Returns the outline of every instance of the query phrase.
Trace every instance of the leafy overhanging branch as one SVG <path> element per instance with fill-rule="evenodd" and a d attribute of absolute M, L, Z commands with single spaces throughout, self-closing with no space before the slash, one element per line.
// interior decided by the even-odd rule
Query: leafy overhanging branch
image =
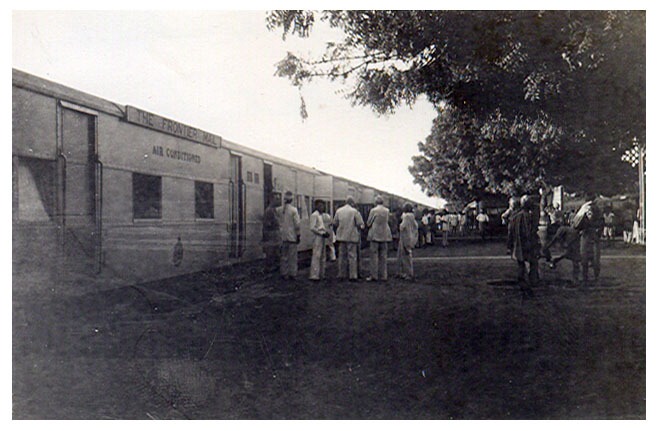
<path fill-rule="evenodd" d="M 412 105 L 420 95 L 425 95 L 442 116 L 442 107 L 451 109 L 450 121 L 461 122 L 469 131 L 457 139 L 444 128 L 432 132 L 454 147 L 444 146 L 442 153 L 414 159 L 416 178 L 429 193 L 451 193 L 447 184 L 434 184 L 432 175 L 462 174 L 452 181 L 454 190 L 463 187 L 501 191 L 529 187 L 532 179 L 547 178 L 583 187 L 602 186 L 602 182 L 578 165 L 592 160 L 613 173 L 609 183 L 624 188 L 633 175 L 619 166 L 621 152 L 629 148 L 632 135 L 645 141 L 645 16 L 644 12 L 614 11 L 329 11 L 320 12 L 276 11 L 268 14 L 268 28 L 283 30 L 283 37 L 289 34 L 308 38 L 317 18 L 344 32 L 343 40 L 326 44 L 326 51 L 316 58 L 301 59 L 290 53 L 277 67 L 277 75 L 288 78 L 297 87 L 318 78 L 340 81 L 349 88 L 344 93 L 353 103 L 370 107 L 379 114 L 393 113 L 401 104 Z M 480 165 L 479 169 L 470 168 L 467 162 Z M 514 155 L 505 148 L 516 148 Z"/>

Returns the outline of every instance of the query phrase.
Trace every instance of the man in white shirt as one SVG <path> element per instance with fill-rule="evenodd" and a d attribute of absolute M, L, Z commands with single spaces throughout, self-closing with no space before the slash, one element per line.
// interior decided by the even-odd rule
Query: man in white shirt
<path fill-rule="evenodd" d="M 365 228 L 361 214 L 354 208 L 355 202 L 353 196 L 348 196 L 346 200 L 346 204 L 339 208 L 334 215 L 333 223 L 337 227 L 336 234 L 336 240 L 339 244 L 338 279 L 344 279 L 349 266 L 349 279 L 355 282 L 358 278 L 357 248 L 360 241 L 360 230 Z"/>
<path fill-rule="evenodd" d="M 366 223 L 369 229 L 367 239 L 370 244 L 370 276 L 366 281 L 379 280 L 386 281 L 388 277 L 387 272 L 387 265 L 388 243 L 392 241 L 392 234 L 389 225 L 389 209 L 384 206 L 384 200 L 380 195 L 375 198 L 376 206 L 370 210 L 368 218 Z"/>
<path fill-rule="evenodd" d="M 298 264 L 298 260 L 297 247 L 300 241 L 300 218 L 297 210 L 293 204 L 293 192 L 287 191 L 284 196 L 284 204 L 277 209 L 280 222 L 280 231 L 282 243 L 281 247 L 280 268 L 281 276 L 285 279 L 293 279 L 297 276 Z"/>
<path fill-rule="evenodd" d="M 424 209 L 424 213 L 421 220 L 423 233 L 424 237 L 424 245 L 432 245 L 433 243 L 432 226 L 431 226 L 434 215 L 428 210 Z"/>

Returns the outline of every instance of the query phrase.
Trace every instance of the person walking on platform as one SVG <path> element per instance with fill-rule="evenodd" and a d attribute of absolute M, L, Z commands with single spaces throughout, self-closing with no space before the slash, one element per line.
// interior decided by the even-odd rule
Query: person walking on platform
<path fill-rule="evenodd" d="M 413 250 L 417 243 L 419 237 L 418 232 L 418 225 L 414 216 L 412 204 L 406 203 L 403 208 L 403 212 L 399 229 L 399 235 L 400 235 L 397 255 L 399 270 L 399 277 L 406 280 L 414 280 L 413 259 Z"/>
<path fill-rule="evenodd" d="M 282 241 L 281 246 L 280 269 L 282 278 L 292 280 L 297 276 L 298 264 L 298 260 L 297 247 L 300 241 L 300 218 L 297 210 L 292 204 L 293 200 L 293 196 L 292 192 L 288 191 L 284 194 L 284 205 L 278 208 L 278 213 L 280 222 L 281 238 Z"/>
<path fill-rule="evenodd" d="M 538 262 L 539 244 L 537 232 L 537 223 L 534 222 L 534 218 L 532 212 L 532 201 L 528 195 L 521 197 L 521 209 L 513 213 L 509 220 L 509 229 L 508 233 L 509 237 L 508 244 L 512 247 L 511 254 L 512 258 L 517 261 L 518 269 L 517 277 L 523 290 L 528 291 L 527 278 L 526 262 L 529 262 L 528 279 L 528 284 L 535 286 L 539 280 Z"/>
<path fill-rule="evenodd" d="M 375 201 L 375 207 L 370 210 L 366 225 L 369 229 L 367 239 L 370 245 L 370 275 L 366 281 L 378 281 L 376 280 L 386 281 L 388 277 L 387 270 L 387 264 L 388 248 L 389 244 L 392 240 L 392 234 L 388 223 L 389 219 L 389 209 L 384 206 L 384 199 L 380 196 L 376 196 Z"/>
<path fill-rule="evenodd" d="M 315 205 L 315 210 L 310 217 L 310 229 L 313 235 L 312 254 L 309 279 L 312 280 L 317 281 L 325 277 L 326 253 L 326 240 L 330 237 L 330 233 L 327 230 L 323 221 L 323 215 L 325 206 L 324 202 L 319 200 Z"/>
<path fill-rule="evenodd" d="M 359 277 L 358 271 L 357 248 L 360 241 L 360 230 L 365 228 L 362 216 L 354 206 L 356 202 L 352 196 L 348 196 L 346 200 L 346 204 L 336 210 L 333 222 L 336 227 L 336 239 L 339 245 L 338 279 L 345 279 L 347 273 L 350 280 L 355 282 Z"/>

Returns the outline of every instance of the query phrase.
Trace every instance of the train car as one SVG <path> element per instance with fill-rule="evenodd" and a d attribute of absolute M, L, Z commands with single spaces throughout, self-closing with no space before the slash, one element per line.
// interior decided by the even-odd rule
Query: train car
<path fill-rule="evenodd" d="M 309 251 L 312 239 L 309 229 L 309 218 L 315 198 L 327 202 L 331 212 L 343 204 L 348 195 L 353 195 L 365 216 L 373 203 L 375 190 L 364 185 L 248 148 L 217 135 L 135 107 L 120 105 L 14 69 L 12 83 L 12 190 L 13 270 L 15 275 L 43 272 L 45 280 L 48 274 L 87 274 L 95 278 L 118 277 L 127 283 L 158 279 L 262 258 L 262 219 L 269 195 L 281 199 L 285 191 L 291 191 L 302 221 L 299 251 Z"/>
<path fill-rule="evenodd" d="M 298 210 L 301 220 L 301 240 L 298 251 L 306 251 L 311 249 L 312 238 L 308 228 L 315 186 L 315 176 L 323 176 L 315 169 L 281 159 L 265 153 L 245 147 L 225 139 L 222 146 L 230 151 L 233 163 L 241 168 L 232 168 L 233 176 L 230 183 L 230 189 L 237 184 L 243 184 L 244 202 L 236 198 L 240 190 L 235 189 L 229 197 L 233 214 L 228 222 L 238 234 L 233 236 L 239 241 L 237 249 L 242 251 L 238 257 L 249 260 L 261 257 L 262 222 L 268 196 L 272 196 L 282 204 L 284 192 L 290 191 L 293 195 L 293 203 Z M 239 171 L 240 177 L 236 176 Z"/>

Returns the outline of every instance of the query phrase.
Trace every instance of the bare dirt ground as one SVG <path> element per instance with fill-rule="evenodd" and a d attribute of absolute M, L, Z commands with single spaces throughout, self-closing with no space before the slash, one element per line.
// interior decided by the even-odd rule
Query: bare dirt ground
<path fill-rule="evenodd" d="M 447 250 L 436 246 L 416 251 L 416 282 L 340 282 L 333 280 L 335 267 L 329 266 L 330 280 L 317 283 L 307 281 L 304 269 L 296 282 L 284 282 L 274 275 L 264 275 L 256 264 L 76 296 L 29 295 L 29 286 L 13 286 L 13 417 L 39 419 L 553 419 L 645 419 L 646 371 L 645 249 L 617 243 L 604 248 L 601 282 L 586 288 L 573 288 L 568 285 L 569 263 L 564 261 L 557 271 L 542 267 L 543 282 L 528 299 L 514 286 L 515 263 L 505 256 L 503 243 L 451 243 Z"/>

